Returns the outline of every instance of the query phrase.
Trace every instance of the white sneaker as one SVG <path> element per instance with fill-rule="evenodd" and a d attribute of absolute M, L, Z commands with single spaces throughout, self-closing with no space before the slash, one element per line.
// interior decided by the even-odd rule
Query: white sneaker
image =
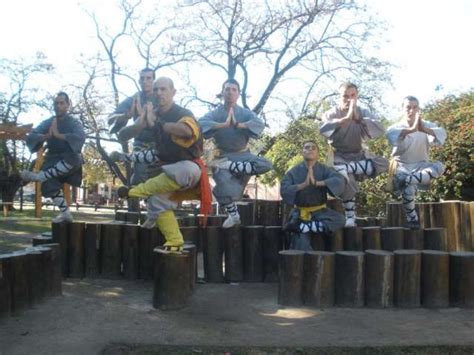
<path fill-rule="evenodd" d="M 356 218 L 347 218 L 345 223 L 345 227 L 356 227 L 357 225 L 355 219 Z"/>
<path fill-rule="evenodd" d="M 38 173 L 35 173 L 31 171 L 27 170 L 24 170 L 20 172 L 21 179 L 25 182 L 35 181 L 43 181 L 40 177 Z"/>
<path fill-rule="evenodd" d="M 69 210 L 65 210 L 67 211 L 62 212 L 51 221 L 54 223 L 69 222 L 73 222 L 73 218 Z"/>
<path fill-rule="evenodd" d="M 141 225 L 142 228 L 151 229 L 153 229 L 155 227 L 157 218 L 154 218 L 148 217 L 145 222 Z"/>
<path fill-rule="evenodd" d="M 234 226 L 242 224 L 241 223 L 240 217 L 239 215 L 235 216 L 229 215 L 228 217 L 223 223 L 222 227 L 225 228 L 230 228 Z"/>

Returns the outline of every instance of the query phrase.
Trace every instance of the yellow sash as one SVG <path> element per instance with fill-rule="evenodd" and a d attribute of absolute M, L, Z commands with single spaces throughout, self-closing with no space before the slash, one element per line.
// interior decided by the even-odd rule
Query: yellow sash
<path fill-rule="evenodd" d="M 301 219 L 305 221 L 311 220 L 311 213 L 322 209 L 325 208 L 326 208 L 326 204 L 322 204 L 322 205 L 306 207 L 297 207 L 299 211 L 300 216 L 300 220 Z"/>

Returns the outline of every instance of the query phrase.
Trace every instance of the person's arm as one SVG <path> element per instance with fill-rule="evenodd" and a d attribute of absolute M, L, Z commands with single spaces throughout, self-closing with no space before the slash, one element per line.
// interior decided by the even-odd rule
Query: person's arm
<path fill-rule="evenodd" d="M 43 121 L 28 134 L 26 138 L 26 144 L 28 148 L 31 152 L 35 152 L 39 150 L 43 145 L 46 140 L 51 138 L 50 130 L 51 124 L 54 118 L 50 118 Z"/>

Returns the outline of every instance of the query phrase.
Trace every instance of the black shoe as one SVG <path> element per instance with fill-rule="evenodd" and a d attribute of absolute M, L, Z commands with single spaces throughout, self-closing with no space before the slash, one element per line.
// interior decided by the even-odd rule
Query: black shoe
<path fill-rule="evenodd" d="M 420 229 L 421 227 L 420 223 L 418 222 L 420 221 L 409 221 L 411 222 L 407 222 L 404 226 L 405 228 L 412 229 Z"/>
<path fill-rule="evenodd" d="M 120 186 L 117 191 L 117 195 L 121 198 L 128 198 L 128 196 L 129 188 L 126 186 Z"/>

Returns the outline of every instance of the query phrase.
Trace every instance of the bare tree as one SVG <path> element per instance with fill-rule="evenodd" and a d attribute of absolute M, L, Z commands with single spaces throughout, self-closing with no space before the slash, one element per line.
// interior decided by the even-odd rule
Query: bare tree
<path fill-rule="evenodd" d="M 282 84 L 284 78 L 290 79 L 289 74 L 309 79 L 304 82 L 307 93 L 302 101 L 301 111 L 304 112 L 312 94 L 317 86 L 325 80 L 334 80 L 338 76 L 376 76 L 387 64 L 365 54 L 365 49 L 378 22 L 368 16 L 364 9 L 351 0 L 320 0 L 266 1 L 258 2 L 247 0 L 198 0 L 182 6 L 191 10 L 197 20 L 188 34 L 190 43 L 194 45 L 195 53 L 203 62 L 226 73 L 229 78 L 242 78 L 242 104 L 257 113 L 262 113 L 270 98 L 275 94 L 275 89 Z M 256 98 L 254 107 L 250 107 L 248 100 L 250 93 Z M 257 92 L 255 82 L 263 82 L 262 88 Z"/>

